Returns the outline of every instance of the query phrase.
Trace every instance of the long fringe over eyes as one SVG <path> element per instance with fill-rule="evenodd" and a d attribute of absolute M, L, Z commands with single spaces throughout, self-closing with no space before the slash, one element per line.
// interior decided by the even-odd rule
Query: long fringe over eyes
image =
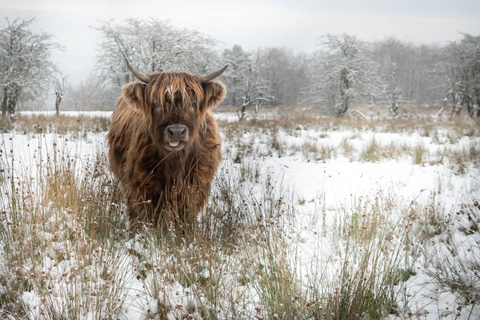
<path fill-rule="evenodd" d="M 145 104 L 150 106 L 153 102 L 165 107 L 170 104 L 165 100 L 171 100 L 168 102 L 173 102 L 180 97 L 182 106 L 189 106 L 193 103 L 196 103 L 199 107 L 203 101 L 204 97 L 202 86 L 195 77 L 195 76 L 188 73 L 161 73 L 152 75 L 149 83 L 147 84 L 145 97 L 146 99 Z M 195 101 L 191 101 L 191 96 L 195 96 Z"/>

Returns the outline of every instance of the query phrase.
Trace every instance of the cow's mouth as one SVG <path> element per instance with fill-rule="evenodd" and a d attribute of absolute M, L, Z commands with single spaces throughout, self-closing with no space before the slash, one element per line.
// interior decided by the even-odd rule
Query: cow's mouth
<path fill-rule="evenodd" d="M 176 141 L 171 141 L 167 142 L 167 146 L 168 148 L 173 150 L 174 149 L 178 149 L 182 147 L 184 143 L 184 141 L 180 140 L 174 140 Z"/>

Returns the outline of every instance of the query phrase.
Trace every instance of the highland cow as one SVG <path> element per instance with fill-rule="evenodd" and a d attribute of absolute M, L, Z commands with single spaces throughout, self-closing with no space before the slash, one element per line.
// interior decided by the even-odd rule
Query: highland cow
<path fill-rule="evenodd" d="M 110 168 L 120 183 L 127 198 L 128 211 L 133 223 L 137 221 L 153 223 L 176 222 L 193 222 L 206 203 L 210 192 L 210 186 L 222 157 L 221 152 L 221 142 L 212 111 L 225 97 L 226 90 L 223 84 L 213 80 L 225 71 L 227 66 L 215 72 L 200 76 L 187 73 L 161 73 L 145 74 L 134 69 L 127 60 L 127 66 L 132 74 L 139 80 L 123 86 L 123 93 L 112 116 L 112 123 L 108 135 Z"/>

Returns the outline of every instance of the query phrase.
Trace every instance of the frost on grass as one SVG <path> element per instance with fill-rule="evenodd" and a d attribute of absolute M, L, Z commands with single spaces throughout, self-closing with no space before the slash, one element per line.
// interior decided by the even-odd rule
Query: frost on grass
<path fill-rule="evenodd" d="M 157 231 L 148 225 L 134 230 L 130 228 L 122 195 L 108 170 L 105 154 L 105 132 L 92 133 L 101 127 L 82 125 L 82 134 L 73 115 L 73 124 L 63 123 L 62 132 L 45 122 L 41 126 L 25 125 L 2 135 L 0 158 L 1 207 L 0 212 L 0 313 L 3 318 L 21 319 L 352 319 L 420 318 L 425 319 L 472 319 L 479 316 L 479 245 L 480 193 L 479 168 L 480 141 L 477 123 L 440 120 L 424 116 L 415 128 L 410 127 L 413 120 L 367 120 L 320 118 L 311 110 L 302 107 L 302 112 L 271 112 L 252 121 L 234 122 L 234 114 L 222 113 L 218 120 L 222 131 L 224 161 L 213 184 L 211 198 L 193 231 L 186 232 L 174 227 Z"/>

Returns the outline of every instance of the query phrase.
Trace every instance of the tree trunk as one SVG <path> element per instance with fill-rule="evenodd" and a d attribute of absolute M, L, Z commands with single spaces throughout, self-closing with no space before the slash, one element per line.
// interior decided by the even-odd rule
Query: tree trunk
<path fill-rule="evenodd" d="M 56 115 L 59 115 L 59 108 L 61 100 L 59 100 L 57 99 L 55 103 L 56 113 Z"/>
<path fill-rule="evenodd" d="M 2 112 L 2 118 L 4 119 L 6 118 L 7 108 L 7 102 L 8 98 L 6 89 L 4 89 L 4 93 L 1 106 Z"/>
<path fill-rule="evenodd" d="M 62 99 L 62 93 L 58 90 L 56 93 L 55 108 L 57 116 L 58 114 L 59 116 L 59 109 Z"/>
<path fill-rule="evenodd" d="M 480 115 L 480 88 L 475 88 L 474 93 L 475 91 L 476 101 L 476 107 L 474 107 L 474 111 L 472 117 L 474 116 L 479 117 Z"/>
<path fill-rule="evenodd" d="M 453 92 L 451 93 L 452 97 L 452 110 L 451 115 L 452 117 L 455 115 L 459 115 L 462 107 L 462 103 L 459 100 L 456 93 Z"/>
<path fill-rule="evenodd" d="M 250 102 L 246 103 L 243 103 L 237 110 L 237 116 L 239 117 L 239 121 L 241 121 L 245 119 L 246 115 L 247 108 L 249 107 L 250 103 Z"/>
<path fill-rule="evenodd" d="M 341 108 L 339 112 L 338 111 L 338 116 L 343 116 L 346 112 L 348 109 L 349 104 L 349 100 L 348 91 L 350 87 L 350 84 L 348 78 L 348 71 L 344 68 L 341 73 L 340 86 L 340 90 Z"/>
<path fill-rule="evenodd" d="M 21 89 L 18 85 L 14 84 L 12 86 L 10 97 L 8 98 L 7 105 L 7 112 L 11 114 L 14 114 L 16 109 L 16 106 L 20 97 Z"/>

